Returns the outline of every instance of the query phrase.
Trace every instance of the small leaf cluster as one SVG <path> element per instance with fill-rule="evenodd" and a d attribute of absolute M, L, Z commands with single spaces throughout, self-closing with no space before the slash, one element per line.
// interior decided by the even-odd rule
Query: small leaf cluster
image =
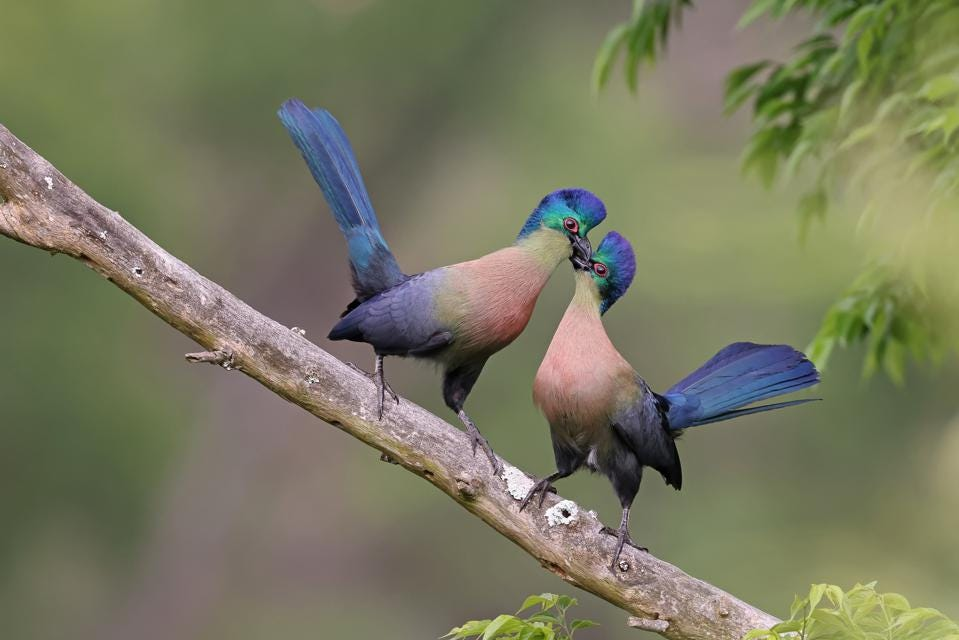
<path fill-rule="evenodd" d="M 568 609 L 577 604 L 577 600 L 567 596 L 548 593 L 529 596 L 515 615 L 503 614 L 491 619 L 470 621 L 453 629 L 444 637 L 456 640 L 468 638 L 479 638 L 483 640 L 571 640 L 577 630 L 597 626 L 595 622 L 581 619 L 567 620 Z M 519 617 L 522 612 L 530 612 L 524 617 Z"/>
<path fill-rule="evenodd" d="M 693 7 L 693 0 L 634 0 L 630 19 L 612 29 L 604 41 L 595 60 L 592 73 L 592 86 L 594 93 L 598 93 L 608 82 L 612 67 L 623 50 L 626 60 L 624 71 L 627 84 L 633 92 L 638 88 L 639 69 L 643 63 L 653 64 L 658 55 L 666 46 L 671 28 L 680 25 L 684 9 Z"/>
<path fill-rule="evenodd" d="M 795 599 L 791 609 L 791 618 L 768 629 L 750 631 L 743 640 L 777 640 L 791 638 L 803 640 L 867 640 L 871 639 L 894 640 L 959 640 L 959 626 L 934 608 L 913 608 L 903 596 L 893 593 L 878 593 L 874 582 L 864 585 L 857 585 L 846 593 L 838 586 L 822 584 L 812 585 L 808 597 Z"/>
<path fill-rule="evenodd" d="M 861 275 L 847 292 L 828 311 L 819 331 L 807 350 L 810 359 L 819 364 L 827 361 L 835 346 L 846 347 L 865 341 L 867 350 L 863 367 L 864 378 L 870 376 L 881 367 L 896 384 L 904 383 L 907 356 L 911 355 L 916 361 L 938 360 L 942 354 L 942 345 L 931 322 L 932 315 L 925 292 L 910 279 L 902 279 L 886 268 L 875 266 Z"/>

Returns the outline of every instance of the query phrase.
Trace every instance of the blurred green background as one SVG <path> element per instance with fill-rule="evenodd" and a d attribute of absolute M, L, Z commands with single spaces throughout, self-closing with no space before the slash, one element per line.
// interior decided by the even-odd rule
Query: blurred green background
<path fill-rule="evenodd" d="M 307 336 L 339 357 L 367 364 L 369 348 L 322 339 L 351 295 L 344 247 L 319 192 L 273 113 L 285 97 L 296 96 L 335 113 L 352 138 L 386 236 L 407 273 L 474 257 L 509 243 L 541 196 L 560 186 L 586 186 L 604 198 L 611 214 L 599 233 L 616 228 L 636 245 L 640 270 L 631 292 L 606 318 L 614 342 L 654 387 L 665 388 L 729 342 L 745 339 L 806 345 L 826 309 L 858 271 L 866 248 L 854 242 L 853 220 L 835 214 L 800 247 L 792 193 L 767 193 L 739 175 L 737 157 L 746 135 L 745 122 L 721 116 L 721 80 L 733 65 L 786 51 L 797 27 L 787 22 L 738 33 L 733 29 L 748 0 L 712 0 L 691 12 L 662 65 L 645 76 L 639 100 L 616 85 L 597 101 L 587 93 L 591 61 L 605 33 L 627 11 L 626 2 L 386 2 L 382 0 L 280 0 L 260 6 L 178 0 L 13 0 L 2 8 L 0 122 L 170 251 L 276 320 L 307 329 Z M 0 559 L 0 635 L 6 638 L 436 638 L 463 620 L 513 611 L 528 593 L 550 590 L 581 596 L 578 614 L 603 623 L 582 638 L 641 638 L 624 626 L 624 613 L 548 575 L 530 558 L 420 480 L 378 460 L 376 453 L 236 374 L 183 362 L 193 345 L 78 263 L 2 239 L 0 250 Z M 655 554 L 779 616 L 811 582 L 880 581 L 880 587 L 959 617 L 959 423 L 955 361 L 935 371 L 911 370 L 906 388 L 859 378 L 860 353 L 840 353 L 817 391 L 826 402 L 692 431 L 680 443 L 687 480 L 679 495 L 650 474 L 635 505 L 633 531 Z M 532 378 L 573 286 L 561 269 L 545 291 L 530 326 L 514 346 L 492 359 L 470 400 L 471 413 L 500 454 L 536 475 L 553 469 L 547 427 L 529 398 Z M 397 360 L 390 367 L 396 390 L 444 416 L 437 375 L 427 367 Z M 560 491 L 615 523 L 619 509 L 606 479 L 582 474 L 561 483 Z"/>

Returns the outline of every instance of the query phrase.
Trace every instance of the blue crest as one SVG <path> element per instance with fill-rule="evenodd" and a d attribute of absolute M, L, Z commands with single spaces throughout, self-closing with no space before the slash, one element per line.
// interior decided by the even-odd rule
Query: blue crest
<path fill-rule="evenodd" d="M 576 217 L 580 224 L 579 236 L 584 236 L 593 228 L 604 220 L 606 216 L 606 208 L 602 201 L 595 195 L 586 189 L 576 188 L 567 188 L 554 191 L 544 197 L 526 221 L 518 236 L 518 240 L 544 226 L 562 230 L 562 219 L 569 216 Z"/>
<path fill-rule="evenodd" d="M 601 310 L 604 314 L 627 290 L 635 277 L 636 269 L 636 260 L 632 246 L 626 238 L 615 231 L 610 231 L 603 239 L 593 254 L 592 261 L 603 263 L 608 269 L 608 275 L 604 278 L 593 275 L 599 286 L 601 297 Z"/>

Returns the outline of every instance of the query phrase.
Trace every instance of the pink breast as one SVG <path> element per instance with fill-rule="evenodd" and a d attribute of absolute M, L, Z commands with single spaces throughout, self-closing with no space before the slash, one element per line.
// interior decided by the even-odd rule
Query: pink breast
<path fill-rule="evenodd" d="M 582 429 L 608 427 L 608 415 L 617 403 L 616 399 L 621 392 L 628 392 L 635 373 L 610 342 L 597 312 L 571 305 L 556 331 L 534 381 L 533 400 L 552 424 L 574 423 Z"/>
<path fill-rule="evenodd" d="M 509 344 L 518 337 L 528 324 L 539 295 L 547 282 L 551 271 L 538 264 L 516 248 L 511 247 L 469 262 L 455 265 L 457 272 L 456 276 L 462 284 L 464 314 L 461 321 L 460 334 L 465 340 L 495 351 Z"/>

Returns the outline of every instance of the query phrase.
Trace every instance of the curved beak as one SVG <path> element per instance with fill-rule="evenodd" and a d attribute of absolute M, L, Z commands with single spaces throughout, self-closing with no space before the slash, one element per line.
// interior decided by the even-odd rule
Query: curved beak
<path fill-rule="evenodd" d="M 592 247 L 587 237 L 571 236 L 570 239 L 573 251 L 570 260 L 575 270 L 586 270 L 590 269 L 590 261 L 592 254 Z"/>

